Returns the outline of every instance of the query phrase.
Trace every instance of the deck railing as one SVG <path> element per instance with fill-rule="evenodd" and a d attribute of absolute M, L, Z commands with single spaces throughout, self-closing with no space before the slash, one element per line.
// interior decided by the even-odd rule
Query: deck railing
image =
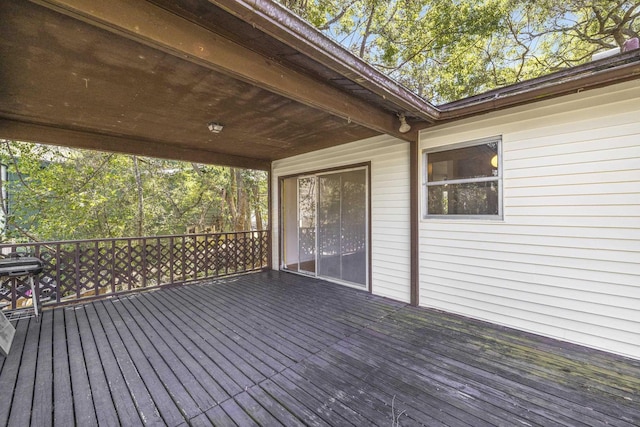
<path fill-rule="evenodd" d="M 38 257 L 43 261 L 44 271 L 35 278 L 39 284 L 41 302 L 45 305 L 56 305 L 78 300 L 109 296 L 167 285 L 184 283 L 262 269 L 267 266 L 269 232 L 257 231 L 105 239 L 11 244 L 0 244 L 1 254 L 12 252 L 24 253 Z M 13 309 L 31 305 L 31 294 L 26 277 L 11 278 L 3 277 L 0 283 L 0 305 Z"/>

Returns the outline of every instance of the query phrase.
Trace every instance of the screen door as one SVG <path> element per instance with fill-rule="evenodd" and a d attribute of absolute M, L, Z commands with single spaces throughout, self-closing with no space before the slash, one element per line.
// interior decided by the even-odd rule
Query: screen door
<path fill-rule="evenodd" d="M 317 257 L 318 275 L 322 277 L 332 278 L 360 285 L 365 286 L 367 277 L 367 197 L 366 170 L 361 169 L 322 175 L 317 178 L 319 187 L 317 232 L 318 240 L 318 253 Z"/>
<path fill-rule="evenodd" d="M 363 287 L 368 284 L 368 170 L 364 168 L 346 170 L 283 179 L 282 232 L 283 268 L 286 269 Z"/>

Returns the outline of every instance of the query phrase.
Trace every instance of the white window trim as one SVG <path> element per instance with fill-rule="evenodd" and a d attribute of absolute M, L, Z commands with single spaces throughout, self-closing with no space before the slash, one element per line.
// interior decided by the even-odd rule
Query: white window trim
<path fill-rule="evenodd" d="M 454 144 L 424 149 L 422 152 L 422 181 L 421 185 L 422 209 L 422 220 L 503 220 L 504 216 L 503 207 L 503 164 L 502 135 L 496 136 L 488 137 Z M 427 190 L 429 186 L 448 184 L 455 184 L 475 182 L 490 182 L 493 181 L 498 181 L 498 215 L 480 215 L 428 214 L 428 194 Z M 453 150 L 468 147 L 490 143 L 497 142 L 498 164 L 498 175 L 495 177 L 488 177 L 461 179 L 442 181 L 428 182 L 428 154 Z"/>

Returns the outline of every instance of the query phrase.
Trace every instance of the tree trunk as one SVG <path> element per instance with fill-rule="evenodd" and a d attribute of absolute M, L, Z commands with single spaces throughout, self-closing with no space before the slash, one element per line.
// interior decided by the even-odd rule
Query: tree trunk
<path fill-rule="evenodd" d="M 236 231 L 237 215 L 238 217 L 237 208 L 237 202 L 236 198 L 238 189 L 237 186 L 236 176 L 236 172 L 235 168 L 230 168 L 229 179 L 229 187 L 227 191 L 225 191 L 225 200 L 226 200 L 230 218 L 230 224 L 231 231 Z"/>
<path fill-rule="evenodd" d="M 256 230 L 263 230 L 263 224 L 261 208 L 261 202 L 260 195 L 259 186 L 255 181 L 251 187 L 252 195 L 253 206 L 256 222 Z"/>
<path fill-rule="evenodd" d="M 242 231 L 247 230 L 251 227 L 247 227 L 248 204 L 248 196 L 245 183 L 243 178 L 241 169 L 235 169 L 236 176 L 237 190 L 237 210 L 236 231 Z"/>
<path fill-rule="evenodd" d="M 138 158 L 137 156 L 133 156 L 134 173 L 135 175 L 137 194 L 137 198 L 138 206 L 136 218 L 136 230 L 137 236 L 142 236 L 143 234 L 144 217 L 143 192 L 141 174 L 140 174 Z"/>

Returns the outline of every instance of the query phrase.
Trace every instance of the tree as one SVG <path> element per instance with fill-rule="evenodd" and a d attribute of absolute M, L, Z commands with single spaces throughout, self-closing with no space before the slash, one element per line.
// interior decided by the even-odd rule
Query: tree
<path fill-rule="evenodd" d="M 9 200 L 1 204 L 5 210 L 6 225 L 4 238 L 14 240 L 71 240 L 93 238 L 177 234 L 191 232 L 250 230 L 253 218 L 260 218 L 260 227 L 266 208 L 266 198 L 260 198 L 266 191 L 266 173 L 262 172 L 149 158 L 0 140 L 0 159 L 7 167 L 10 179 L 2 183 Z M 225 197 L 232 185 L 236 189 L 233 197 Z"/>
<path fill-rule="evenodd" d="M 637 37 L 640 30 L 640 0 L 396 0 L 283 0 L 284 4 L 351 51 L 418 94 L 437 104 L 443 103 L 535 77 L 563 68 L 586 62 L 596 51 L 621 46 L 629 38 Z"/>

